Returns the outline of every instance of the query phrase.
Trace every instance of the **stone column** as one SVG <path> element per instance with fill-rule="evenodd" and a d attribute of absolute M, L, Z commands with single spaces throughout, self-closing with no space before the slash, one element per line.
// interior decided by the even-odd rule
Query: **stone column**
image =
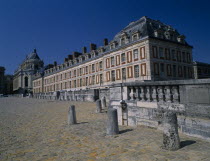
<path fill-rule="evenodd" d="M 102 111 L 101 100 L 99 98 L 96 102 L 96 113 L 101 113 Z"/>
<path fill-rule="evenodd" d="M 145 100 L 145 91 L 143 86 L 140 87 L 141 91 L 140 96 L 141 97 L 141 101 L 144 102 Z"/>
<path fill-rule="evenodd" d="M 178 128 L 177 117 L 175 112 L 168 111 L 164 113 L 163 128 L 164 128 L 163 135 L 163 149 L 170 150 L 175 151 L 173 150 L 178 150 L 180 147 L 180 141 L 178 133 Z"/>
<path fill-rule="evenodd" d="M 69 107 L 68 116 L 68 123 L 69 125 L 76 124 L 77 123 L 76 118 L 76 114 L 75 107 L 76 106 L 72 105 Z"/>
<path fill-rule="evenodd" d="M 109 108 L 108 111 L 107 116 L 108 114 L 107 127 L 107 135 L 115 135 L 119 134 L 118 119 L 117 113 L 117 109 L 111 108 Z"/>

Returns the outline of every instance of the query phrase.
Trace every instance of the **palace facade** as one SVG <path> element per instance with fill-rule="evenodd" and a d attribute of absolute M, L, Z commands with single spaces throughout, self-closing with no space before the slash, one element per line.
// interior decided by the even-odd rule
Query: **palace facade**
<path fill-rule="evenodd" d="M 33 82 L 33 93 L 39 93 L 59 91 L 63 90 L 72 91 L 84 89 L 88 89 L 105 88 L 115 84 L 128 82 L 147 81 L 191 79 L 193 78 L 192 53 L 192 47 L 185 40 L 185 36 L 180 34 L 174 28 L 159 21 L 150 19 L 151 18 L 143 17 L 138 20 L 131 23 L 117 34 L 115 36 L 112 41 L 108 42 L 108 40 L 104 38 L 104 46 L 97 48 L 95 44 L 90 44 L 90 50 L 88 53 L 86 47 L 83 48 L 82 53 L 74 52 L 65 59 L 63 64 L 57 65 L 55 62 L 52 68 L 47 69 L 42 73 L 39 72 L 34 75 Z"/>

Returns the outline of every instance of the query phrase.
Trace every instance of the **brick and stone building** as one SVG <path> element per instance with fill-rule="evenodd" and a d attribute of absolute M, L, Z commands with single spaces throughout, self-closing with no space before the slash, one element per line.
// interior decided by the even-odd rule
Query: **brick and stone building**
<path fill-rule="evenodd" d="M 210 64 L 196 61 L 193 62 L 194 77 L 196 79 L 201 79 L 210 78 Z"/>
<path fill-rule="evenodd" d="M 32 77 L 36 72 L 42 68 L 43 68 L 44 63 L 39 57 L 36 51 L 36 49 L 34 49 L 34 51 L 28 55 L 27 55 L 25 60 L 21 63 L 18 68 L 14 73 L 13 85 L 13 89 L 14 93 L 25 93 L 32 92 L 32 87 L 33 89 L 32 82 Z"/>
<path fill-rule="evenodd" d="M 141 17 L 138 21 L 132 22 L 122 30 L 109 42 L 105 38 L 103 46 L 97 48 L 96 44 L 90 44 L 90 50 L 88 53 L 86 47 L 84 47 L 82 53 L 76 52 L 64 59 L 64 63 L 59 65 L 55 64 L 52 68 L 45 70 L 43 75 L 39 73 L 36 75 L 33 81 L 33 93 L 60 91 L 63 90 L 72 91 L 90 88 L 96 89 L 99 88 L 104 88 L 114 84 L 126 82 L 168 80 L 177 79 L 188 79 L 193 78 L 192 61 L 192 47 L 185 40 L 185 36 L 180 34 L 172 27 L 161 22 L 145 17 Z"/>

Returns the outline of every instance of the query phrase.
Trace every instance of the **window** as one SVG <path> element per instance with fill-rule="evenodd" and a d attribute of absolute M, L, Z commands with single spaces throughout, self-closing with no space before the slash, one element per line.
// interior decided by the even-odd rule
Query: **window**
<path fill-rule="evenodd" d="M 159 64 L 161 65 L 160 68 L 161 72 L 164 72 L 164 68 L 165 68 L 163 63 Z"/>
<path fill-rule="evenodd" d="M 100 74 L 100 83 L 103 83 L 103 74 Z"/>
<path fill-rule="evenodd" d="M 190 63 L 191 62 L 191 58 L 190 53 L 187 53 L 187 62 Z"/>
<path fill-rule="evenodd" d="M 106 71 L 106 77 L 108 83 L 110 80 L 110 71 L 108 71 L 107 73 Z"/>
<path fill-rule="evenodd" d="M 117 69 L 116 72 L 116 79 L 119 80 L 121 79 L 121 69 Z"/>
<path fill-rule="evenodd" d="M 106 61 L 106 68 L 109 68 L 110 66 L 110 58 L 107 58 Z"/>
<path fill-rule="evenodd" d="M 126 78 L 126 68 L 122 68 L 122 79 L 125 80 Z"/>
<path fill-rule="evenodd" d="M 132 61 L 132 51 L 128 51 L 130 52 L 127 52 L 127 63 L 133 62 Z"/>
<path fill-rule="evenodd" d="M 121 45 L 124 45 L 125 43 L 125 38 L 121 38 Z"/>
<path fill-rule="evenodd" d="M 124 63 L 125 63 L 126 59 L 125 58 L 125 53 L 122 53 L 121 56 L 121 62 Z"/>
<path fill-rule="evenodd" d="M 138 39 L 138 35 L 136 34 L 134 35 L 133 36 L 133 41 L 136 41 Z"/>
<path fill-rule="evenodd" d="M 141 59 L 145 59 L 145 47 L 141 47 L 140 50 L 140 57 Z"/>
<path fill-rule="evenodd" d="M 76 80 L 74 80 L 74 88 L 76 88 Z"/>
<path fill-rule="evenodd" d="M 154 73 L 155 75 L 159 75 L 159 64 L 158 63 L 154 63 Z"/>
<path fill-rule="evenodd" d="M 172 50 L 172 60 L 174 60 L 175 62 L 176 58 L 176 54 L 175 50 Z"/>
<path fill-rule="evenodd" d="M 102 65 L 102 62 L 103 61 L 99 62 L 99 67 L 101 71 L 103 67 Z"/>
<path fill-rule="evenodd" d="M 82 68 L 80 68 L 80 77 L 82 74 Z"/>
<path fill-rule="evenodd" d="M 76 70 L 74 70 L 74 77 L 76 77 Z"/>
<path fill-rule="evenodd" d="M 167 76 L 171 76 L 171 65 L 169 63 L 167 66 Z"/>
<path fill-rule="evenodd" d="M 120 65 L 120 55 L 117 55 L 116 58 L 116 65 Z"/>
<path fill-rule="evenodd" d="M 152 46 L 153 58 L 158 58 L 157 47 L 156 46 Z"/>
<path fill-rule="evenodd" d="M 135 65 L 134 68 L 134 77 L 137 78 L 139 77 L 139 65 Z"/>
<path fill-rule="evenodd" d="M 92 64 L 92 72 L 95 72 L 95 64 Z"/>
<path fill-rule="evenodd" d="M 111 77 L 112 81 L 115 81 L 115 70 L 111 71 Z"/>
<path fill-rule="evenodd" d="M 181 59 L 181 52 L 179 51 L 177 51 L 177 61 L 179 61 L 180 63 Z"/>
<path fill-rule="evenodd" d="M 80 79 L 80 87 L 82 87 L 82 79 Z"/>
<path fill-rule="evenodd" d="M 134 49 L 136 50 L 133 50 L 133 54 L 134 60 L 137 59 L 138 59 L 138 49 Z"/>
<path fill-rule="evenodd" d="M 93 75 L 92 78 L 92 85 L 96 84 L 95 83 L 95 75 Z"/>
<path fill-rule="evenodd" d="M 144 64 L 141 64 L 141 74 L 142 76 L 146 76 L 146 63 L 142 63 Z"/>
<path fill-rule="evenodd" d="M 164 58 L 163 48 L 161 46 L 159 49 L 159 54 L 160 58 Z"/>
<path fill-rule="evenodd" d="M 182 66 L 180 66 L 179 65 L 178 70 L 179 77 L 182 77 Z"/>
<path fill-rule="evenodd" d="M 86 77 L 85 85 L 88 86 L 88 77 Z"/>
<path fill-rule="evenodd" d="M 183 71 L 184 75 L 185 79 L 187 76 L 187 70 L 185 65 L 183 69 L 184 69 L 184 73 Z"/>
<path fill-rule="evenodd" d="M 169 48 L 165 48 L 165 56 L 167 60 L 170 60 L 170 49 Z"/>
<path fill-rule="evenodd" d="M 86 74 L 88 74 L 88 66 L 86 66 L 85 69 Z"/>
<path fill-rule="evenodd" d="M 111 57 L 111 66 L 114 66 L 115 64 L 115 62 L 114 57 Z"/>
<path fill-rule="evenodd" d="M 173 65 L 173 77 L 176 77 L 176 65 Z"/>
<path fill-rule="evenodd" d="M 127 74 L 128 78 L 133 78 L 133 66 L 129 66 L 131 67 L 127 67 Z"/>
<path fill-rule="evenodd" d="M 186 62 L 186 56 L 185 52 L 182 52 L 182 56 L 183 62 Z"/>

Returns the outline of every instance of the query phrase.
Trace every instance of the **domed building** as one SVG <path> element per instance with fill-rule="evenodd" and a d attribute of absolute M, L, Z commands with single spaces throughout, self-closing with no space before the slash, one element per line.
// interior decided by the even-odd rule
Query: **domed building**
<path fill-rule="evenodd" d="M 34 51 L 28 55 L 26 57 L 24 61 L 20 64 L 18 68 L 14 73 L 13 85 L 13 89 L 14 93 L 20 93 L 24 94 L 32 92 L 32 87 L 33 89 L 32 82 L 32 76 L 44 66 L 44 62 L 40 59 L 36 51 L 36 49 L 34 49 Z"/>

